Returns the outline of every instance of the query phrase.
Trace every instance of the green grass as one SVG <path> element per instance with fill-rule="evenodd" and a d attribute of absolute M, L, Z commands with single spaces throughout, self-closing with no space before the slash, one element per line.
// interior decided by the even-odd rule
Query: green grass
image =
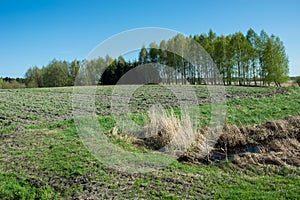
<path fill-rule="evenodd" d="M 249 125 L 260 124 L 269 120 L 275 120 L 280 119 L 291 116 L 295 116 L 300 115 L 300 93 L 299 89 L 295 89 L 291 91 L 289 95 L 280 95 L 273 97 L 259 98 L 241 99 L 231 100 L 227 102 L 227 119 L 228 123 L 232 124 L 241 125 Z"/>
<path fill-rule="evenodd" d="M 0 199 L 70 199 L 74 198 L 85 199 L 89 197 L 93 199 L 174 199 L 297 199 L 300 195 L 300 173 L 299 168 L 292 169 L 281 166 L 249 166 L 243 169 L 236 167 L 233 163 L 227 162 L 209 165 L 188 165 L 175 161 L 164 169 L 143 174 L 130 174 L 112 169 L 94 157 L 85 147 L 78 134 L 73 119 L 63 119 L 50 122 L 35 124 L 30 123 L 20 128 L 16 123 L 6 127 L 1 126 L 0 135 Z M 227 122 L 231 124 L 244 125 L 260 124 L 268 120 L 272 120 L 300 114 L 300 90 L 295 88 L 289 90 L 289 94 L 279 95 L 273 97 L 238 99 L 232 99 L 227 102 Z M 109 132 L 115 125 L 116 121 L 111 115 L 98 117 L 99 122 L 112 143 L 117 144 L 127 151 L 138 153 L 147 152 L 117 137 L 111 137 Z M 199 107 L 202 127 L 209 123 L 211 105 L 205 104 Z M 65 89 L 24 89 L 24 96 L 27 91 L 40 94 L 45 93 L 51 95 L 54 91 L 60 94 L 66 94 Z M 149 120 L 145 113 L 141 112 L 128 115 L 140 126 Z M 276 88 L 252 88 L 250 92 L 261 94 L 268 92 L 276 91 Z M 53 110 L 58 112 L 59 104 L 47 104 L 45 109 Z M 238 93 L 242 92 L 246 93 L 247 88 L 229 88 L 225 89 Z M 125 135 L 120 131 L 120 137 Z M 45 98 L 40 102 L 46 102 Z M 8 109 L 6 105 L 2 107 Z"/>
<path fill-rule="evenodd" d="M 175 199 L 192 198 L 216 199 L 223 198 L 235 199 L 239 197 L 245 199 L 296 198 L 300 195 L 300 186 L 299 171 L 291 171 L 281 174 L 284 168 L 280 168 L 264 172 L 241 170 L 236 168 L 231 164 L 226 163 L 219 165 L 186 165 L 176 161 L 163 170 L 140 175 L 136 174 L 130 175 L 112 170 L 93 157 L 83 145 L 72 122 L 62 122 L 58 127 L 56 123 L 41 127 L 35 127 L 27 128 L 24 132 L 16 134 L 14 142 L 17 146 L 8 147 L 1 154 L 11 162 L 0 162 L 0 178 L 1 182 L 0 197 L 27 199 L 50 197 L 68 198 L 75 193 L 79 198 L 94 192 L 102 198 L 111 198 L 115 196 L 119 198 Z M 39 183 L 45 183 L 44 187 L 37 187 L 26 181 L 27 179 Z"/>
<path fill-rule="evenodd" d="M 9 125 L 15 125 L 19 127 L 24 125 L 41 124 L 58 121 L 64 119 L 68 119 L 72 117 L 72 97 L 73 87 L 66 87 L 64 88 L 32 88 L 9 90 L 0 90 L 0 108 L 1 112 L 0 125 L 0 129 L 2 129 Z M 129 105 L 132 112 L 135 113 L 145 112 L 153 105 L 161 104 L 166 108 L 171 108 L 178 107 L 178 99 L 167 89 L 161 86 L 152 85 L 150 86 L 144 86 L 135 91 L 130 100 Z M 259 98 L 266 96 L 271 96 L 290 91 L 292 89 L 286 89 L 271 87 L 233 87 L 229 86 L 224 88 L 229 100 L 240 98 L 241 99 L 254 97 Z M 96 113 L 100 116 L 108 116 L 112 113 L 110 111 L 112 92 L 115 87 L 109 86 L 105 86 L 101 87 L 97 87 L 95 99 L 96 99 Z M 183 93 L 186 90 L 191 90 L 191 92 L 195 92 L 198 99 L 201 104 L 207 104 L 209 95 L 206 86 L 189 86 L 191 87 L 183 88 Z"/>
<path fill-rule="evenodd" d="M 15 131 L 19 128 L 17 126 L 13 125 L 9 126 L 8 126 L 4 128 L 0 129 L 0 134 L 1 134 L 8 132 Z"/>
<path fill-rule="evenodd" d="M 230 124 L 234 124 L 239 126 L 244 125 L 251 125 L 260 124 L 272 120 L 282 119 L 287 117 L 300 115 L 300 90 L 297 88 L 295 88 L 290 90 L 289 94 L 284 94 L 271 97 L 257 98 L 252 98 L 238 99 L 228 100 L 226 107 L 226 122 Z M 210 122 L 211 118 L 211 104 L 204 104 L 198 108 L 200 113 L 199 114 L 200 118 L 199 125 L 202 127 L 208 126 Z M 147 113 L 143 112 L 141 113 L 134 113 L 128 114 L 128 119 L 130 119 L 135 123 L 140 126 L 144 125 L 149 121 L 149 117 Z M 116 124 L 115 118 L 112 116 L 99 116 L 99 121 L 102 128 L 106 131 L 112 129 Z M 177 116 L 180 116 L 180 110 L 176 108 L 173 110 Z"/>
<path fill-rule="evenodd" d="M 24 200 L 31 199 L 41 199 L 45 200 L 52 199 L 58 199 L 59 197 L 59 193 L 55 193 L 51 187 L 47 186 L 43 186 L 38 188 L 34 186 L 32 186 L 29 182 L 13 173 L 6 173 L 0 172 L 0 198 L 3 199 L 20 199 Z"/>

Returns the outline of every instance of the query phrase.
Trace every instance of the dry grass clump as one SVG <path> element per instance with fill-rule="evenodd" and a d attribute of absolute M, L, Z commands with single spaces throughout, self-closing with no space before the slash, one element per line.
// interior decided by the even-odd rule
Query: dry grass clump
<path fill-rule="evenodd" d="M 196 140 L 196 134 L 195 129 L 191 120 L 188 114 L 184 114 L 180 118 L 175 115 L 173 110 L 166 114 L 166 111 L 161 109 L 157 110 L 154 109 L 149 112 L 150 123 L 148 124 L 141 130 L 134 132 L 130 135 L 123 132 L 116 126 L 111 130 L 110 135 L 112 138 L 123 141 L 127 143 L 138 145 L 145 148 L 153 150 L 168 154 L 176 158 L 184 153 L 195 141 L 195 140 L 199 141 L 199 135 Z"/>
<path fill-rule="evenodd" d="M 115 139 L 123 141 L 129 144 L 139 144 L 139 145 L 143 144 L 143 141 L 141 139 L 134 137 L 130 136 L 126 134 L 120 130 L 119 129 L 116 125 L 110 132 L 110 136 L 114 138 Z"/>
<path fill-rule="evenodd" d="M 144 130 L 145 134 L 145 141 L 146 145 L 153 149 L 158 150 L 162 148 L 171 142 L 176 136 L 179 130 L 180 126 L 180 121 L 174 115 L 174 113 L 171 113 L 169 117 L 164 111 L 159 112 L 157 111 L 150 111 L 149 115 L 150 119 L 150 123 L 146 126 Z"/>
<path fill-rule="evenodd" d="M 202 135 L 204 132 L 197 133 L 195 128 L 188 114 L 183 112 L 181 118 L 176 116 L 173 110 L 166 114 L 166 111 L 161 109 L 162 110 L 150 110 L 149 115 L 150 123 L 146 125 L 143 129 L 132 134 L 133 136 L 128 135 L 120 130 L 119 130 L 117 126 L 112 129 L 110 133 L 110 136 L 118 140 L 121 140 L 127 143 L 138 145 L 153 150 L 168 154 L 176 158 L 177 158 L 189 150 L 195 148 L 200 152 L 197 156 L 205 157 L 211 150 L 212 146 L 210 140 L 206 138 Z"/>
<path fill-rule="evenodd" d="M 182 114 L 181 119 L 177 118 L 172 110 L 168 115 L 164 110 L 156 111 L 158 110 L 153 110 L 149 112 L 150 122 L 144 129 L 145 134 L 144 143 L 148 148 L 169 154 L 175 157 L 182 155 L 188 149 L 189 149 L 194 142 L 200 139 L 195 135 L 198 135 L 188 114 Z"/>

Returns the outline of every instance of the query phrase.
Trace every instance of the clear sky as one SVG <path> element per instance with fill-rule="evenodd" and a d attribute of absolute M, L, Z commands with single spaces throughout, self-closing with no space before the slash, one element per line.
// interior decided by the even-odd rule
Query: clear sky
<path fill-rule="evenodd" d="M 95 0 L 0 0 L 0 77 L 23 77 L 28 68 L 36 65 L 40 67 L 47 64 L 54 59 L 64 59 L 70 61 L 74 59 L 81 60 L 85 58 L 91 50 L 104 40 L 117 33 L 131 29 L 145 27 L 161 27 L 175 30 L 187 35 L 207 33 L 210 28 L 219 35 L 234 33 L 238 31 L 245 33 L 251 27 L 258 33 L 263 29 L 269 34 L 275 34 L 284 42 L 290 62 L 290 75 L 300 75 L 300 0 L 206 0 L 153 0 L 149 1 L 143 0 Z"/>

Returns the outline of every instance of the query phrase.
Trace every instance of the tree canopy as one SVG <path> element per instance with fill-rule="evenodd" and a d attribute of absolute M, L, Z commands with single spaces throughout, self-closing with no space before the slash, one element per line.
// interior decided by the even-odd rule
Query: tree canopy
<path fill-rule="evenodd" d="M 148 47 L 142 46 L 136 61 L 127 61 L 121 56 L 117 58 L 106 57 L 88 61 L 79 61 L 75 60 L 71 62 L 54 60 L 47 65 L 41 68 L 33 67 L 28 70 L 25 76 L 27 87 L 50 87 L 73 86 L 77 75 L 77 84 L 88 85 L 95 85 L 99 84 L 108 85 L 112 85 L 117 83 L 123 75 L 130 71 L 135 73 L 132 83 L 157 82 L 158 80 L 148 80 L 150 74 L 159 77 L 159 81 L 168 84 L 185 84 L 188 82 L 192 84 L 208 84 L 208 80 L 210 80 L 209 84 L 242 85 L 264 85 L 274 83 L 277 87 L 288 80 L 289 67 L 284 45 L 280 38 L 274 35 L 269 36 L 265 31 L 261 31 L 258 35 L 253 29 L 249 29 L 246 35 L 240 32 L 228 35 L 218 35 L 211 30 L 207 34 L 203 34 L 186 37 L 180 34 L 168 40 L 161 41 L 160 44 L 152 43 Z M 141 65 L 152 64 L 147 68 L 148 72 L 140 73 L 136 67 Z M 200 52 L 192 41 L 196 41 L 206 50 L 207 54 L 199 53 Z M 224 82 L 220 83 L 214 78 L 218 70 Z M 214 61 L 214 65 L 208 64 L 209 56 Z M 192 58 L 192 63 L 183 58 Z"/>

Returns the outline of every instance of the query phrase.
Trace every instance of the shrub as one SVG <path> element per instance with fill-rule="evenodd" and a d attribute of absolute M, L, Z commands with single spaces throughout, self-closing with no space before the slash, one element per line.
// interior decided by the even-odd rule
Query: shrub
<path fill-rule="evenodd" d="M 0 89 L 11 89 L 24 88 L 26 87 L 24 83 L 21 83 L 15 80 L 13 80 L 10 82 L 6 81 L 2 79 L 0 79 Z"/>

